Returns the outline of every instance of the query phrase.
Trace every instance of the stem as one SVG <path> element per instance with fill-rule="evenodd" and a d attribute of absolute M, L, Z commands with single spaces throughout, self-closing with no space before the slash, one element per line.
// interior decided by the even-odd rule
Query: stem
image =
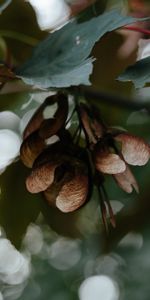
<path fill-rule="evenodd" d="M 77 136 L 78 132 L 80 132 L 80 128 L 81 130 L 80 125 L 78 125 L 72 137 L 72 138 L 74 141 Z"/>
<path fill-rule="evenodd" d="M 102 190 L 104 197 L 105 200 L 104 200 L 107 204 L 110 218 L 111 225 L 113 226 L 114 229 L 116 227 L 116 223 L 114 214 L 112 208 L 110 204 L 110 201 L 109 201 L 107 193 L 103 185 L 102 186 Z"/>
<path fill-rule="evenodd" d="M 141 28 L 136 26 L 124 26 L 123 28 L 128 30 L 138 32 L 146 35 L 150 35 L 150 30 Z"/>
<path fill-rule="evenodd" d="M 26 44 L 27 44 L 33 47 L 36 46 L 39 41 L 38 39 L 34 38 L 24 34 L 18 32 L 7 30 L 0 30 L 0 36 L 2 36 L 8 38 L 14 39 Z"/>
<path fill-rule="evenodd" d="M 76 108 L 74 108 L 72 112 L 71 113 L 71 114 L 67 120 L 65 124 L 66 127 L 68 124 L 71 120 L 76 110 Z"/>
<path fill-rule="evenodd" d="M 87 133 L 85 129 L 81 118 L 79 105 L 78 102 L 78 92 L 76 89 L 74 96 L 74 97 L 76 108 L 77 116 L 78 114 L 79 125 L 83 130 L 85 136 L 86 144 L 87 148 L 89 146 L 89 142 Z"/>
<path fill-rule="evenodd" d="M 109 229 L 107 219 L 107 211 L 103 197 L 100 187 L 97 185 L 97 189 L 100 202 L 100 206 L 101 210 L 102 219 L 107 236 L 109 233 Z"/>

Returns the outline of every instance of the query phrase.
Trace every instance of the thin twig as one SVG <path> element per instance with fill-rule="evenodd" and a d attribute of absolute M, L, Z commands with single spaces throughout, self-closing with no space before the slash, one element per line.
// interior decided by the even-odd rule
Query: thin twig
<path fill-rule="evenodd" d="M 135 26 L 126 26 L 122 28 L 132 31 L 138 32 L 146 35 L 150 35 L 150 30 L 142 28 Z"/>

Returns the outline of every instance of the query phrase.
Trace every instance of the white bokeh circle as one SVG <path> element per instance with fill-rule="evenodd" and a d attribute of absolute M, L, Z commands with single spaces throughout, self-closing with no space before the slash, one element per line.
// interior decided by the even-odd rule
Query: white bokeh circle
<path fill-rule="evenodd" d="M 58 27 L 59 26 L 64 24 L 68 19 L 70 15 L 70 9 L 69 7 L 64 0 L 28 0 L 28 1 L 32 6 L 34 8 L 39 26 L 42 30 L 47 30 Z"/>
<path fill-rule="evenodd" d="M 0 112 L 0 129 L 6 129 L 6 128 L 11 130 L 14 131 L 18 131 L 19 127 L 20 119 L 16 114 L 10 111 L 4 111 Z"/>
<path fill-rule="evenodd" d="M 19 155 L 20 146 L 22 141 L 21 135 L 19 130 L 20 122 L 20 118 L 14 113 L 10 111 L 3 111 L 1 112 L 0 113 L 0 146 L 1 144 L 0 151 L 0 174 L 1 174 L 5 171 L 6 167 L 12 163 Z"/>
<path fill-rule="evenodd" d="M 0 263 L 0 280 L 5 283 L 7 284 L 14 285 L 23 283 L 28 277 L 30 274 L 30 259 L 21 253 L 13 246 L 9 240 L 4 238 L 0 238 L 0 258 L 1 256 Z"/>
<path fill-rule="evenodd" d="M 103 275 L 97 275 L 95 276 L 91 276 L 84 280 L 79 288 L 78 295 L 79 293 L 79 299 L 82 300 L 102 300 L 100 299 L 107 300 L 119 300 L 119 289 L 117 283 L 113 281 L 110 277 Z"/>
<path fill-rule="evenodd" d="M 16 157 L 18 156 L 21 143 L 21 139 L 18 134 L 12 131 L 13 130 L 5 129 L 1 129 L 0 132 L 0 146 L 1 144 L 0 151 L 0 168 L 3 168 Z"/>

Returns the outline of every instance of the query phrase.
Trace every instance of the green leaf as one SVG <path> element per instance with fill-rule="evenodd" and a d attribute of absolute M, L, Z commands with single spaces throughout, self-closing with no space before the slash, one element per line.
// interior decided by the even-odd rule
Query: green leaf
<path fill-rule="evenodd" d="M 4 2 L 4 3 L 0 5 L 0 13 L 4 12 L 2 11 L 5 10 L 12 1 L 13 0 L 6 0 L 2 2 Z"/>
<path fill-rule="evenodd" d="M 117 79 L 120 81 L 133 81 L 135 88 L 143 88 L 146 83 L 150 82 L 150 56 L 139 61 L 135 64 L 127 68 Z"/>
<path fill-rule="evenodd" d="M 32 85 L 36 85 L 42 88 L 58 87 L 57 88 L 83 84 L 90 85 L 89 76 L 92 72 L 93 67 L 92 58 L 88 58 L 94 45 L 105 33 L 110 32 L 129 23 L 132 23 L 136 21 L 134 18 L 120 15 L 117 11 L 113 10 L 91 19 L 85 22 L 81 22 L 82 18 L 75 19 L 71 21 L 61 29 L 51 34 L 34 49 L 32 57 L 27 61 L 17 70 L 16 75 L 23 79 L 25 83 Z"/>

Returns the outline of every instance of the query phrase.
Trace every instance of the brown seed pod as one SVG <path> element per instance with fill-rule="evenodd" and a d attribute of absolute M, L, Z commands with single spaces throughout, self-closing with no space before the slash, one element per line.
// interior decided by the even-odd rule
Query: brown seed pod
<path fill-rule="evenodd" d="M 107 128 L 102 119 L 100 112 L 96 106 L 92 105 L 91 108 L 91 113 L 92 117 L 91 122 L 91 126 L 93 130 L 94 134 L 97 138 L 98 139 L 102 138 L 105 134 L 107 132 Z"/>
<path fill-rule="evenodd" d="M 128 164 L 133 165 L 141 166 L 146 164 L 150 158 L 150 147 L 142 138 L 135 136 L 132 135 L 128 133 L 124 133 L 117 135 L 115 138 L 115 140 L 121 142 L 122 144 L 122 148 L 121 152 L 124 159 Z"/>
<path fill-rule="evenodd" d="M 67 133 L 67 130 L 61 130 L 64 132 L 59 132 L 58 136 L 60 139 L 60 140 L 55 142 L 55 143 L 48 145 L 36 159 L 33 165 L 33 169 L 34 168 L 45 163 L 46 163 L 52 159 L 55 160 L 59 160 L 68 162 L 69 165 L 71 160 L 74 162 L 76 156 L 76 158 L 80 158 L 83 151 L 82 150 L 79 146 L 72 143 L 72 140 L 70 135 L 68 131 Z M 82 159 L 84 160 L 85 158 L 85 153 L 84 156 Z"/>
<path fill-rule="evenodd" d="M 93 157 L 96 169 L 100 172 L 104 173 L 105 174 L 116 174 L 124 172 L 126 168 L 126 165 L 124 161 L 118 154 L 112 153 L 110 151 L 106 144 L 98 143 L 95 147 L 93 154 Z"/>
<path fill-rule="evenodd" d="M 50 205 L 55 206 L 60 210 L 65 213 L 75 211 L 85 203 L 87 199 L 89 190 L 89 181 L 86 167 L 82 162 L 78 160 L 74 160 L 74 162 L 70 161 L 70 168 L 68 171 L 66 165 L 66 171 L 64 171 L 64 176 L 63 173 L 63 169 L 61 170 L 62 174 L 57 174 L 58 178 L 57 179 L 50 188 L 47 189 L 44 193 L 46 199 Z"/>
<path fill-rule="evenodd" d="M 43 152 L 42 154 L 37 160 L 36 164 L 34 164 L 33 169 L 31 173 L 27 178 L 26 183 L 27 190 L 32 193 L 38 193 L 44 191 L 49 188 L 53 182 L 57 183 L 57 187 L 64 183 L 64 175 L 66 168 L 68 169 L 67 165 L 69 164 L 69 157 L 61 155 L 60 157 L 57 153 L 54 153 L 54 155 L 49 155 L 50 153 L 48 151 L 46 157 L 43 156 Z M 51 153 L 52 154 L 52 150 Z"/>
<path fill-rule="evenodd" d="M 58 163 L 54 162 L 51 161 L 51 162 L 45 164 L 34 169 L 33 170 L 26 180 L 26 186 L 27 190 L 31 193 L 38 193 L 44 191 L 52 184 L 54 180 L 55 171 L 56 167 L 57 169 Z"/>
<path fill-rule="evenodd" d="M 106 131 L 106 127 L 103 122 L 101 118 L 100 114 L 95 106 L 91 106 L 90 108 L 86 105 L 82 103 L 81 105 L 80 103 L 79 109 L 82 123 L 86 132 L 89 142 L 93 144 L 96 144 L 98 140 L 99 139 L 103 136 Z"/>
<path fill-rule="evenodd" d="M 95 159 L 95 165 L 97 170 L 103 173 L 108 174 L 116 174 L 124 172 L 126 168 L 126 166 L 124 162 L 119 156 L 119 155 L 112 153 L 104 153 L 98 156 L 98 154 Z"/>
<path fill-rule="evenodd" d="M 39 129 L 40 126 L 43 121 L 43 111 L 47 106 L 51 104 L 51 102 L 53 103 L 54 96 L 53 96 L 46 98 L 46 99 L 39 107 L 35 112 L 28 123 L 25 129 L 23 134 L 23 138 L 25 139 L 32 133 L 38 129 Z"/>
<path fill-rule="evenodd" d="M 43 121 L 41 125 L 39 130 L 39 134 L 42 138 L 46 139 L 51 136 L 57 133 L 64 125 L 68 115 L 68 102 L 67 97 L 63 95 L 62 97 L 62 94 L 58 102 L 58 107 L 53 117 L 54 118 L 48 118 L 44 120 Z"/>
<path fill-rule="evenodd" d="M 59 150 L 57 149 L 61 149 L 60 147 L 61 145 L 59 141 L 55 143 L 51 145 L 50 145 L 43 150 L 35 160 L 33 165 L 33 169 L 34 169 L 49 162 L 50 161 L 55 160 L 55 158 L 59 157 L 60 152 L 56 152 Z"/>
<path fill-rule="evenodd" d="M 70 181 L 63 186 L 57 198 L 56 199 L 56 207 L 63 212 L 67 213 L 68 212 L 74 211 L 76 210 L 84 204 L 87 198 L 88 192 L 88 177 L 80 174 L 81 175 L 77 175 Z"/>
<path fill-rule="evenodd" d="M 32 117 L 25 129 L 23 135 L 24 139 L 32 133 L 41 127 L 41 135 L 44 139 L 44 136 L 48 137 L 56 133 L 63 125 L 67 117 L 68 111 L 68 103 L 67 96 L 61 93 L 54 95 L 48 97 L 37 110 Z M 51 116 L 52 110 L 52 106 L 56 104 L 54 115 Z M 48 122 L 50 120 L 55 120 L 56 124 L 53 121 L 52 124 Z M 52 126 L 52 129 L 48 127 L 48 126 Z M 60 111 L 62 111 L 62 116 L 59 115 L 61 115 Z M 59 119 L 60 117 L 60 120 L 56 120 Z"/>
<path fill-rule="evenodd" d="M 81 103 L 79 109 L 82 123 L 88 138 L 89 142 L 95 144 L 97 143 L 97 140 L 96 139 L 93 131 L 91 125 L 90 117 L 89 117 L 86 105 L 82 104 Z"/>
<path fill-rule="evenodd" d="M 54 205 L 60 210 L 65 213 L 71 212 L 76 210 L 80 207 L 86 202 L 88 193 L 88 177 L 85 175 L 75 175 L 74 178 L 63 185 L 60 191 L 54 200 L 53 194 L 54 190 L 53 188 L 53 193 L 51 189 L 47 191 L 44 192 L 45 197 L 49 203 Z M 51 202 L 55 201 L 55 203 Z"/>
<path fill-rule="evenodd" d="M 43 139 L 39 136 L 38 131 L 35 131 L 26 138 L 23 142 L 20 149 L 20 157 L 25 166 L 29 167 L 30 168 L 32 167 L 34 162 L 38 155 L 42 152 L 45 147 L 45 143 Z"/>
<path fill-rule="evenodd" d="M 133 191 L 133 187 L 137 193 L 139 193 L 139 189 L 138 184 L 136 180 L 129 167 L 129 166 L 126 165 L 126 170 L 123 172 L 122 173 L 113 175 L 113 176 L 117 183 L 120 187 L 120 188 L 124 190 L 125 192 L 130 193 Z"/>
<path fill-rule="evenodd" d="M 69 147 L 67 148 L 66 149 L 66 145 L 62 144 L 61 141 L 59 141 L 55 143 L 50 145 L 43 150 L 39 155 L 34 162 L 33 167 L 34 168 L 36 168 L 47 163 L 51 161 L 59 161 L 63 163 L 65 160 L 68 165 L 71 159 L 69 151 Z"/>

